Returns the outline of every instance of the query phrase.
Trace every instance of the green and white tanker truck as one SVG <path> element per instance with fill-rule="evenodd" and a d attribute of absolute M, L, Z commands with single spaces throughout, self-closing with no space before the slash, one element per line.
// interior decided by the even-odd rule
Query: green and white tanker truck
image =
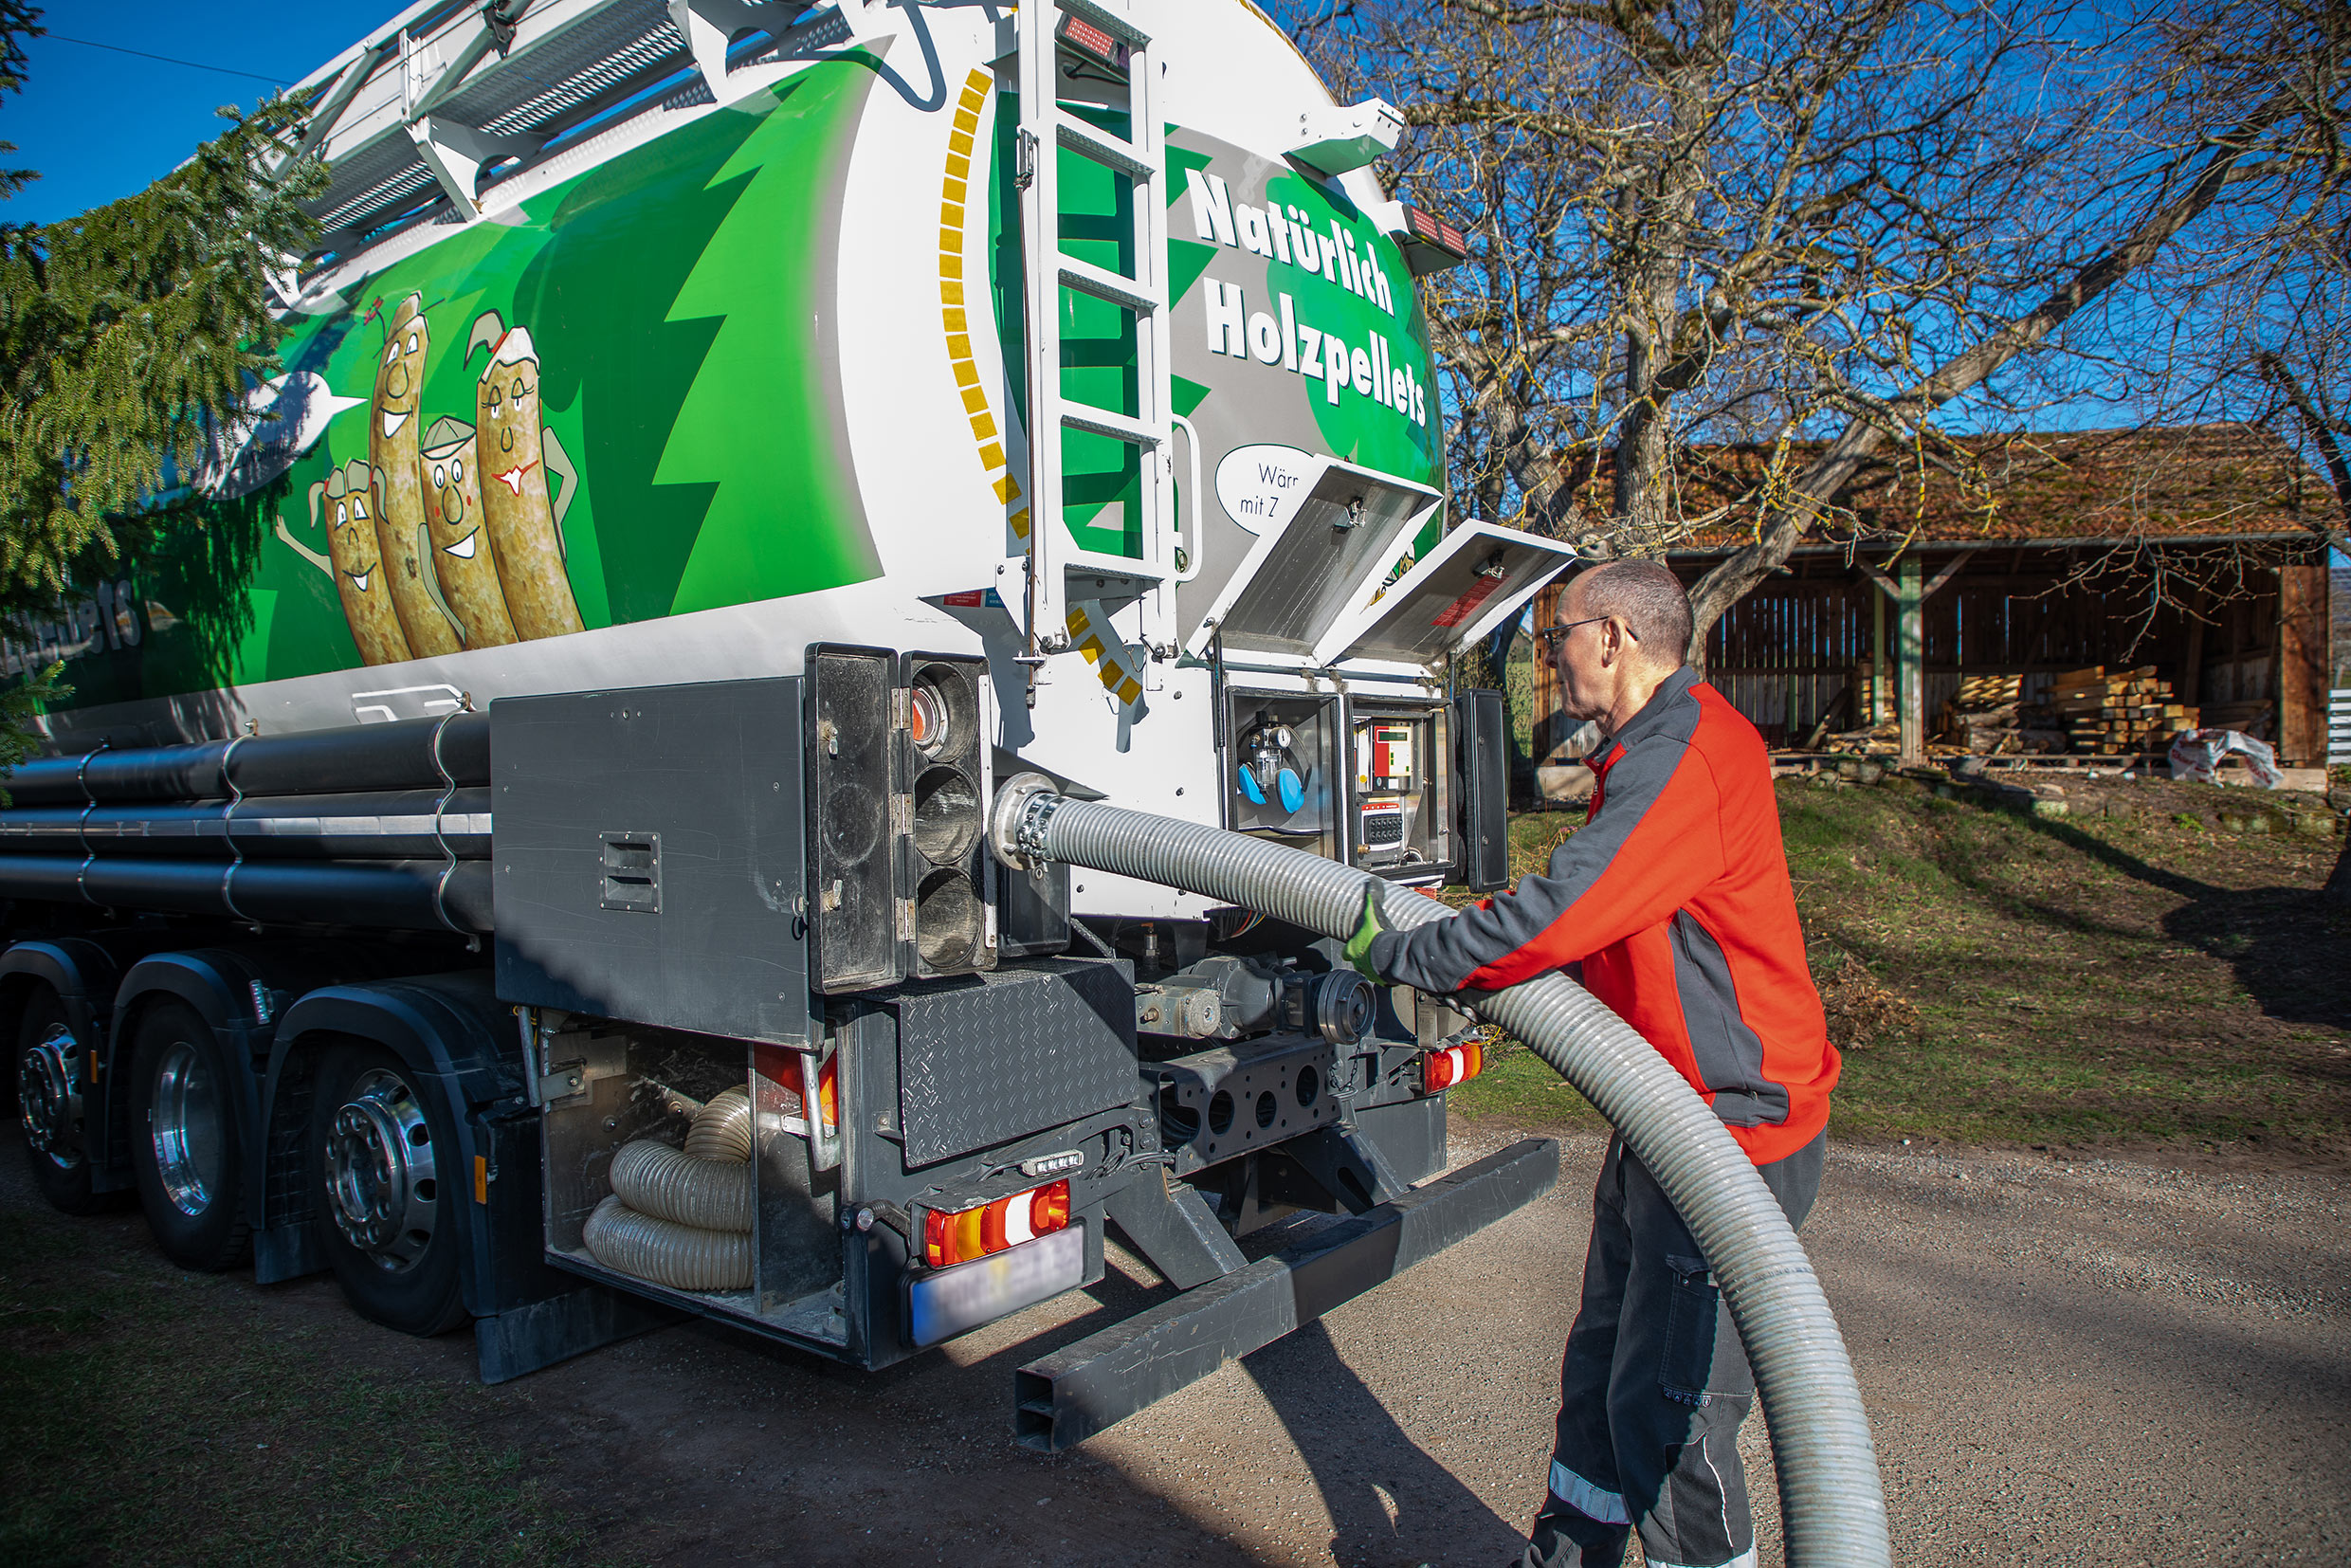
<path fill-rule="evenodd" d="M 1385 103 L 1340 104 L 1250 0 L 423 0 L 313 75 L 320 247 L 282 275 L 283 366 L 188 481 L 208 513 L 4 650 L 9 673 L 62 658 L 71 689 L 0 814 L 1 995 L 32 1168 L 52 1202 L 83 1211 L 133 1192 L 170 1257 L 272 1281 L 330 1269 L 359 1312 L 411 1334 L 474 1325 L 485 1377 L 507 1377 L 685 1313 L 871 1368 L 1102 1278 L 1112 1239 L 1167 1283 L 1152 1309 L 1024 1370 L 1015 1421 L 1033 1445 L 1069 1444 L 1524 1203 L 1556 1169 L 1540 1142 L 1448 1172 L 1445 1090 L 1477 1069 L 1481 1036 L 1442 1000 L 1367 985 L 1311 932 L 1183 891 L 992 848 L 990 806 L 1013 779 L 1295 847 L 1413 885 L 1501 885 L 1505 750 L 1499 697 L 1450 687 L 1448 656 L 1504 623 L 1566 561 L 1558 544 L 1446 514 L 1439 402 L 1415 279 L 1461 259 L 1461 234 L 1387 196 L 1371 168 L 1400 129 Z"/>

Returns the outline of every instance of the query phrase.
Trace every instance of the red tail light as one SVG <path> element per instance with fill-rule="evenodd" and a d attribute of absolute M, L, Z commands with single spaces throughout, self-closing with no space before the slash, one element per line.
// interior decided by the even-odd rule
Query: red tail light
<path fill-rule="evenodd" d="M 1481 1043 L 1473 1039 L 1457 1046 L 1427 1053 L 1424 1059 L 1424 1092 L 1433 1094 L 1457 1086 L 1477 1076 L 1483 1067 L 1483 1048 Z"/>
<path fill-rule="evenodd" d="M 929 1210 L 924 1218 L 924 1262 L 928 1267 L 942 1268 L 1002 1250 L 1066 1228 L 1070 1212 L 1070 1186 L 1065 1179 L 962 1211 Z"/>

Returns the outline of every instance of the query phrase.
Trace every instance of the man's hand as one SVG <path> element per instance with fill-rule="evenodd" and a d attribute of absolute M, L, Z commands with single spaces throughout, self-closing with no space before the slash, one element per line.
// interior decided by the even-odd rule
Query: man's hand
<path fill-rule="evenodd" d="M 1362 917 L 1357 929 L 1343 949 L 1345 959 L 1360 974 L 1373 983 L 1385 983 L 1383 978 L 1370 958 L 1373 939 L 1386 929 L 1377 913 L 1378 883 L 1374 879 L 1366 884 Z"/>

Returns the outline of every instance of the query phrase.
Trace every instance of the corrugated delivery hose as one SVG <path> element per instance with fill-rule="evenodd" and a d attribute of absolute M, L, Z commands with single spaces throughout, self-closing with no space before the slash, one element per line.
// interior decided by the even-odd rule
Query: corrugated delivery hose
<path fill-rule="evenodd" d="M 1868 1423 L 1841 1338 L 1812 1266 L 1777 1202 L 1715 1113 L 1647 1041 L 1584 990 L 1555 972 L 1473 1000 L 1478 1014 L 1522 1041 L 1606 1115 L 1659 1181 L 1701 1246 L 1742 1335 L 1763 1404 L 1777 1464 L 1787 1560 L 1799 1568 L 1879 1568 L 1891 1562 L 1888 1528 Z M 1030 859 L 1056 861 L 1194 892 L 1338 939 L 1351 935 L 1359 921 L 1367 883 L 1382 888 L 1379 912 L 1392 930 L 1420 925 L 1447 913 L 1431 899 L 1319 857 L 1235 833 L 1059 795 L 1042 775 L 1021 775 L 999 789 L 990 833 L 998 855 L 1016 866 Z"/>
<path fill-rule="evenodd" d="M 752 1147 L 749 1098 L 740 1087 L 728 1089 L 712 1099 L 694 1116 L 683 1149 L 685 1154 L 701 1160 L 744 1162 L 751 1158 Z"/>
<path fill-rule="evenodd" d="M 730 1088 L 695 1112 L 683 1151 L 651 1139 L 633 1140 L 615 1153 L 609 1175 L 613 1193 L 590 1215 L 582 1238 L 592 1254 L 610 1267 L 676 1288 L 693 1290 L 744 1289 L 752 1285 L 751 1231 L 754 1195 L 748 1097 L 742 1088 Z"/>

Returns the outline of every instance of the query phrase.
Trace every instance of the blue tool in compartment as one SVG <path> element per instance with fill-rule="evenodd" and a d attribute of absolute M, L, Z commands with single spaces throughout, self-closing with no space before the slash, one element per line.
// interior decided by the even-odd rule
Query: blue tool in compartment
<path fill-rule="evenodd" d="M 1260 807 L 1275 800 L 1285 814 L 1295 814 L 1305 803 L 1304 775 L 1291 748 L 1295 738 L 1288 726 L 1261 717 L 1261 721 L 1246 734 L 1242 741 L 1247 756 L 1237 771 L 1237 787 L 1246 802 Z"/>

